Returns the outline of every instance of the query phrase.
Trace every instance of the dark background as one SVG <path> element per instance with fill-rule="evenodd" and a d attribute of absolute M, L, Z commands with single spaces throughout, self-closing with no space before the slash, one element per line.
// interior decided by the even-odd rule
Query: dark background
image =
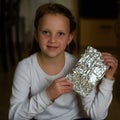
<path fill-rule="evenodd" d="M 118 17 L 118 1 L 116 0 L 80 0 L 79 15 L 84 18 L 95 18 L 104 19 L 102 18 L 107 19 L 112 19 L 110 18 L 114 19 Z"/>

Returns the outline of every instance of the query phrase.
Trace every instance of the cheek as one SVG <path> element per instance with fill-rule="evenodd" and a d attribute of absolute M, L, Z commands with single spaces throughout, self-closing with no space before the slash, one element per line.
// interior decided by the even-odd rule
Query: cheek
<path fill-rule="evenodd" d="M 44 39 L 40 39 L 39 37 L 38 43 L 40 48 L 43 49 L 44 49 L 44 48 L 46 44 Z"/>
<path fill-rule="evenodd" d="M 66 48 L 66 47 L 68 44 L 68 39 L 62 39 L 60 42 L 62 47 Z"/>
<path fill-rule="evenodd" d="M 38 40 L 40 44 L 45 44 L 46 42 L 46 38 L 43 36 L 39 36 L 39 40 Z"/>

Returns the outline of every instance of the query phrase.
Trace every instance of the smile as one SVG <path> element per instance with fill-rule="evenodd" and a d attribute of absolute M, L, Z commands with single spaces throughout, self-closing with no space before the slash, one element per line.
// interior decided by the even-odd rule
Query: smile
<path fill-rule="evenodd" d="M 57 49 L 59 47 L 55 46 L 46 46 L 50 49 Z"/>

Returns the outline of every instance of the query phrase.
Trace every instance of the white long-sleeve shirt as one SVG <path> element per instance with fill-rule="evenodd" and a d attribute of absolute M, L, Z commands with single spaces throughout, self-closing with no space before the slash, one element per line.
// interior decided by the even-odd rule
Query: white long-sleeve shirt
<path fill-rule="evenodd" d="M 46 87 L 50 85 L 53 81 L 61 77 L 67 76 L 65 75 L 70 72 L 74 65 L 76 64 L 77 60 L 75 57 L 66 52 L 65 53 L 65 64 L 62 70 L 58 74 L 54 75 L 49 75 L 45 73 L 39 65 L 37 59 L 36 53 L 25 59 L 20 62 L 19 63 L 16 69 L 15 75 L 14 77 L 12 89 L 12 93 L 10 101 L 9 120 L 29 120 L 32 118 L 34 118 L 38 120 L 72 120 L 83 117 L 81 112 L 81 108 L 78 104 L 77 93 L 73 92 L 62 95 L 53 102 L 48 98 L 45 91 Z M 94 120 L 100 120 L 104 119 L 107 115 L 109 106 L 111 102 L 112 98 L 112 93 L 113 85 L 114 81 L 110 81 L 103 78 L 100 85 L 99 86 L 99 91 L 95 91 L 97 90 L 95 89 L 86 97 L 81 97 L 82 104 L 84 109 L 88 115 L 90 117 Z"/>

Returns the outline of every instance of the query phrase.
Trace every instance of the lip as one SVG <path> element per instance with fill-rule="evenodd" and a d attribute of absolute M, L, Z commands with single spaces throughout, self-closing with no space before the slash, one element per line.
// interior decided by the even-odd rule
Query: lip
<path fill-rule="evenodd" d="M 57 49 L 59 47 L 55 46 L 52 46 L 48 45 L 47 47 L 50 49 Z"/>

